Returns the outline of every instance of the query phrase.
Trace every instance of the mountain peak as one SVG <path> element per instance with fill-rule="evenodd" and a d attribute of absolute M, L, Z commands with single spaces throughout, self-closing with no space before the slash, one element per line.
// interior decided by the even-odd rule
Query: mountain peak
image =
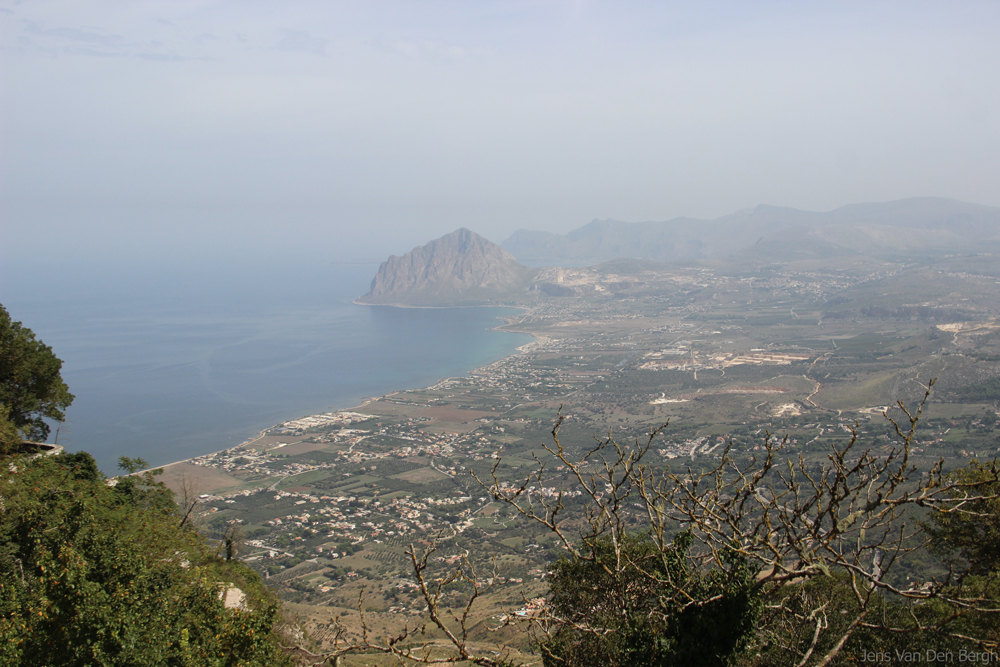
<path fill-rule="evenodd" d="M 517 262 L 509 252 L 466 228 L 461 228 L 412 250 L 401 257 L 394 255 L 381 264 L 368 293 L 359 299 L 359 303 L 422 306 L 459 305 L 479 305 L 510 297 L 513 293 L 523 290 L 530 279 L 531 271 Z"/>

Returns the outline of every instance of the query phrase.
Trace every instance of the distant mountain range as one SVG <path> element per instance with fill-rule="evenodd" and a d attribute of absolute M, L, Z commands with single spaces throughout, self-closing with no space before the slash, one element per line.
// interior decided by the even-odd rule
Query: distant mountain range
<path fill-rule="evenodd" d="M 849 205 L 824 213 L 763 205 L 712 220 L 677 218 L 663 222 L 625 222 L 614 220 L 596 220 L 565 235 L 519 229 L 500 245 L 527 266 L 585 266 L 619 258 L 647 259 L 662 262 L 739 256 L 778 261 L 862 254 L 886 259 L 974 251 L 1000 248 L 1000 208 L 971 204 L 943 198 L 913 198 L 892 202 Z"/>
<path fill-rule="evenodd" d="M 730 262 L 748 266 L 804 260 L 844 262 L 847 258 L 906 259 L 1000 250 L 1000 209 L 941 198 L 914 198 L 894 202 L 847 205 L 825 214 L 764 205 L 712 220 L 677 218 L 669 221 L 631 223 L 599 219 L 567 234 L 519 230 L 499 246 L 463 227 L 399 257 L 393 256 L 381 264 L 368 292 L 357 303 L 418 306 L 453 306 L 493 304 L 529 298 L 579 296 L 582 292 L 560 269 L 536 267 L 580 267 L 616 261 L 598 272 L 618 275 L 606 287 L 617 290 L 642 262 L 660 263 L 725 258 Z"/>

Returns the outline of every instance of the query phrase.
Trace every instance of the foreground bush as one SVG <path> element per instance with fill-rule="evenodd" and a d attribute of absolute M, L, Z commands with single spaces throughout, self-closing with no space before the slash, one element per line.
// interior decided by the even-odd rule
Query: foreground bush
<path fill-rule="evenodd" d="M 183 528 L 170 492 L 149 474 L 122 478 L 112 487 L 87 453 L 37 458 L 8 458 L 0 462 L 0 664 L 51 665 L 149 665 L 246 666 L 288 664 L 272 632 L 278 613 L 277 602 L 255 573 L 236 561 L 225 562 L 199 536 Z M 224 606 L 224 592 L 235 585 L 246 597 L 238 609 Z"/>

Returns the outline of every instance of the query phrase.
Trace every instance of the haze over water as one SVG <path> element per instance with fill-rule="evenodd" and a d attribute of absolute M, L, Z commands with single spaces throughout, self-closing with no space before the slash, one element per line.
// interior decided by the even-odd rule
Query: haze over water
<path fill-rule="evenodd" d="M 0 293 L 12 317 L 30 328 L 64 360 L 63 376 L 76 398 L 59 433 L 59 444 L 93 453 L 103 471 L 113 473 L 120 455 L 141 456 L 155 466 L 233 446 L 274 423 L 308 414 L 358 405 L 364 397 L 433 384 L 511 354 L 530 337 L 492 330 L 511 309 L 408 309 L 352 305 L 351 300 L 365 292 L 377 266 L 305 264 L 246 268 L 221 274 L 189 269 L 171 274 L 81 275 L 58 290 L 9 274 Z"/>

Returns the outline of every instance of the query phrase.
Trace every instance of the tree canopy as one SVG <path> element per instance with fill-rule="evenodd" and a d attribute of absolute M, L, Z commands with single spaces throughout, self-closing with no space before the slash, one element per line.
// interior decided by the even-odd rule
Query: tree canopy
<path fill-rule="evenodd" d="M 997 460 L 984 464 L 972 459 L 969 465 L 953 472 L 950 481 L 956 485 L 982 483 L 985 496 L 966 503 L 963 512 L 936 513 L 930 517 L 930 523 L 924 527 L 932 538 L 932 546 L 935 552 L 957 567 L 967 568 L 974 574 L 983 575 L 1000 570 L 1000 485 L 997 481 Z"/>
<path fill-rule="evenodd" d="M 208 543 L 193 532 L 179 528 L 180 519 L 170 491 L 155 481 L 154 473 L 119 478 L 113 487 L 100 473 L 89 454 L 9 459 L 0 471 L 0 664 L 89 665 L 251 666 L 288 664 L 272 633 L 279 605 L 257 574 L 237 561 L 224 561 Z M 233 586 L 246 597 L 234 608 L 225 604 L 224 593 Z"/>
<path fill-rule="evenodd" d="M 588 558 L 563 557 L 554 566 L 550 581 L 549 614 L 559 622 L 549 624 L 540 648 L 546 666 L 608 667 L 638 665 L 668 667 L 698 664 L 706 667 L 730 665 L 752 638 L 761 608 L 761 595 L 753 586 L 758 572 L 735 551 L 727 555 L 727 568 L 704 573 L 692 568 L 688 553 L 693 541 L 690 533 L 680 533 L 669 547 L 661 550 L 648 534 L 624 535 L 617 545 L 609 537 L 596 540 Z"/>
<path fill-rule="evenodd" d="M 34 440 L 46 440 L 51 429 L 45 420 L 63 421 L 65 417 L 63 410 L 71 404 L 73 397 L 60 374 L 62 363 L 49 346 L 38 340 L 32 330 L 13 320 L 7 310 L 0 304 L 0 405 L 4 409 L 0 416 L 0 421 L 12 425 L 25 437 Z M 9 427 L 5 428 L 0 423 L 0 446 L 5 450 L 9 449 L 11 438 Z"/>

